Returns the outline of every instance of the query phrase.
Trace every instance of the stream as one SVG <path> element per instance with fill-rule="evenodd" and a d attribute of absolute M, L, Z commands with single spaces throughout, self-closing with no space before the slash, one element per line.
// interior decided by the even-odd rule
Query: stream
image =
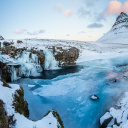
<path fill-rule="evenodd" d="M 44 71 L 41 77 L 29 78 L 23 78 L 11 83 L 20 85 L 24 88 L 25 97 L 28 103 L 28 106 L 30 111 L 30 115 L 29 119 L 34 120 L 40 120 L 49 110 L 54 109 L 58 112 L 63 122 L 65 128 L 99 128 L 99 120 L 102 115 L 107 111 L 108 111 L 110 107 L 114 106 L 125 91 L 128 91 L 128 57 L 120 57 L 112 59 L 100 60 L 85 62 L 79 64 L 75 66 L 68 66 L 61 69 L 49 71 Z M 93 95 L 97 95 L 100 99 L 95 101 L 89 98 Z"/>

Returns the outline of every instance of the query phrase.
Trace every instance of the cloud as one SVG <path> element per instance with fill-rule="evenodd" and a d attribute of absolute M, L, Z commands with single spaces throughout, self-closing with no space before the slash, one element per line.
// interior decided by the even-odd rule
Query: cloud
<path fill-rule="evenodd" d="M 65 16 L 71 16 L 72 15 L 72 11 L 68 9 L 68 11 L 67 9 L 64 13 Z"/>
<path fill-rule="evenodd" d="M 61 4 L 58 4 L 57 6 L 57 10 L 62 11 L 62 7 L 63 8 Z"/>
<path fill-rule="evenodd" d="M 26 32 L 26 29 L 20 29 L 13 32 L 17 34 L 22 34 Z"/>
<path fill-rule="evenodd" d="M 123 5 L 121 2 L 120 2 L 116 0 L 108 2 L 108 4 L 104 14 L 104 16 L 115 15 L 117 15 L 121 13 L 122 12 L 128 13 L 128 0 L 125 1 Z"/>
<path fill-rule="evenodd" d="M 98 1 L 100 0 L 83 0 L 87 7 L 91 7 L 92 6 Z"/>
<path fill-rule="evenodd" d="M 45 33 L 45 30 L 37 30 L 39 31 L 27 32 L 27 34 L 32 36 L 37 35 L 44 33 Z"/>
<path fill-rule="evenodd" d="M 77 14 L 81 17 L 85 17 L 91 14 L 90 11 L 86 10 L 82 7 L 78 9 Z"/>
<path fill-rule="evenodd" d="M 95 28 L 102 28 L 104 26 L 102 24 L 98 23 L 94 23 L 87 26 L 87 27 L 92 29 Z"/>

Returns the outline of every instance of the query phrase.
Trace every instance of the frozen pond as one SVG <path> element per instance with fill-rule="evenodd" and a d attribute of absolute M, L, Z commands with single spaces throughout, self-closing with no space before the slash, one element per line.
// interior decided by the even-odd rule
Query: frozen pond
<path fill-rule="evenodd" d="M 30 115 L 30 120 L 38 120 L 42 118 L 46 114 L 48 110 L 54 109 L 58 112 L 62 119 L 64 124 L 65 128 L 99 128 L 99 118 L 112 106 L 116 103 L 118 99 L 124 91 L 128 91 L 128 57 L 122 57 L 118 58 L 104 60 L 99 60 L 81 63 L 80 65 L 73 67 L 68 67 L 64 70 L 51 72 L 47 72 L 41 79 L 33 79 L 27 78 L 21 79 L 12 83 L 17 83 L 21 85 L 24 89 L 25 93 L 25 97 L 29 105 Z M 96 95 L 100 98 L 96 101 L 91 100 L 89 96 Z"/>

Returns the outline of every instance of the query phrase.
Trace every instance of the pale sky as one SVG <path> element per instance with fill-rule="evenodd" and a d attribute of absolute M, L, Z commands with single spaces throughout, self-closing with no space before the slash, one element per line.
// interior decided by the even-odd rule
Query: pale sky
<path fill-rule="evenodd" d="M 73 40 L 90 41 L 94 41 L 101 37 L 105 33 L 110 30 L 115 21 L 117 16 L 123 11 L 128 14 L 128 0 L 73 0 L 0 0 L 0 35 L 1 35 L 6 39 L 19 39 L 30 38 L 53 39 L 58 39 Z"/>

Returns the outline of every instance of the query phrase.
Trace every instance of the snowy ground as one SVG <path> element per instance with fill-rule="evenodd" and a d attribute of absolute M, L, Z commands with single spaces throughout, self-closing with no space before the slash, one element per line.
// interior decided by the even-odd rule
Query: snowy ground
<path fill-rule="evenodd" d="M 117 57 L 124 55 L 123 56 L 128 54 L 128 44 L 126 40 L 126 38 L 122 37 L 121 40 L 117 39 L 114 40 L 118 43 L 112 43 L 112 44 L 108 42 L 89 42 L 66 40 L 54 40 L 42 39 L 44 40 L 38 39 L 32 39 L 20 40 L 24 43 L 17 43 L 17 40 L 13 40 L 14 44 L 12 45 L 18 48 L 28 47 L 26 48 L 29 49 L 34 48 L 36 50 L 43 50 L 54 46 L 57 47 L 62 47 L 64 49 L 68 49 L 72 47 L 75 47 L 79 49 L 80 51 L 80 55 L 77 61 L 77 63 L 83 62 L 86 61 L 94 60 L 99 59 L 105 59 Z M 13 41 L 11 40 L 5 40 L 1 42 L 8 41 Z M 7 58 L 7 57 L 8 56 L 4 57 Z"/>
<path fill-rule="evenodd" d="M 57 40 L 38 40 L 34 39 L 28 40 L 21 40 L 24 42 L 20 44 L 16 42 L 18 41 L 17 40 L 13 40 L 14 42 L 13 46 L 20 48 L 26 47 L 29 49 L 33 48 L 39 50 L 43 50 L 53 46 L 57 47 L 61 47 L 64 49 L 68 49 L 72 47 L 75 47 L 79 49 L 80 51 L 80 55 L 77 61 L 78 64 L 87 61 L 96 60 L 103 59 L 103 60 L 111 58 L 127 56 L 128 54 L 128 44 L 122 42 L 126 42 L 125 40 L 123 41 L 123 37 L 121 42 L 110 44 L 110 43 L 90 42 L 73 41 Z M 4 90 L 3 93 L 0 93 L 0 99 L 2 99 L 5 103 L 7 108 L 6 108 L 9 115 L 12 115 L 13 112 L 17 121 L 16 128 L 25 128 L 30 128 L 34 127 L 45 126 L 45 128 L 47 128 L 52 126 L 52 128 L 57 127 L 57 123 L 56 119 L 52 116 L 52 113 L 51 113 L 46 117 L 39 121 L 35 122 L 29 120 L 22 115 L 19 114 L 14 112 L 14 110 L 11 105 L 12 103 L 12 94 L 17 90 L 19 86 L 15 85 L 9 85 L 13 88 L 10 89 L 3 87 L 0 84 L 0 90 Z M 73 87 L 69 89 L 67 85 L 67 89 L 61 89 L 64 91 L 56 91 L 58 96 L 60 95 L 64 95 L 69 91 L 68 89 L 74 90 L 77 87 L 75 83 Z M 0 60 L 5 61 L 11 62 L 12 60 L 14 63 L 18 63 L 17 62 L 13 60 L 13 59 L 6 55 L 1 55 L 0 58 Z M 41 86 L 43 87 L 45 92 L 41 93 L 42 96 L 44 96 L 44 93 L 48 95 L 49 95 L 49 87 L 47 86 Z M 55 94 L 55 90 L 53 89 L 52 88 L 50 93 L 53 97 Z M 123 108 L 119 111 L 126 110 L 125 112 L 127 113 L 127 112 L 126 108 L 125 108 L 121 107 Z M 8 94 L 6 98 L 4 95 L 5 91 Z M 122 126 L 126 124 L 127 126 L 127 122 L 126 119 Z M 64 87 L 58 84 L 57 87 L 57 88 Z M 29 88 L 33 87 L 31 86 L 33 85 L 29 85 Z M 27 58 L 23 57 L 25 58 L 25 61 L 27 61 Z M 81 85 L 84 83 L 82 80 Z M 33 69 L 34 66 L 30 67 Z M 123 127 L 121 128 L 125 128 L 127 127 Z M 55 86 L 51 87 L 54 88 L 54 87 Z M 80 100 L 80 98 L 77 99 Z"/>
<path fill-rule="evenodd" d="M 105 113 L 101 118 L 100 121 L 101 125 L 106 119 L 111 118 L 112 118 L 112 119 L 108 125 L 109 128 L 128 128 L 128 92 L 126 92 L 124 98 L 120 101 L 119 102 L 115 107 L 110 108 L 109 112 Z"/>
<path fill-rule="evenodd" d="M 28 119 L 22 115 L 18 114 L 20 113 L 15 112 L 14 107 L 12 105 L 13 100 L 13 96 L 16 90 L 20 89 L 19 85 L 14 84 L 10 84 L 10 86 L 11 88 L 1 86 L 4 84 L 0 81 L 0 90 L 3 90 L 1 91 L 0 92 L 0 99 L 4 101 L 3 102 L 6 104 L 4 106 L 8 116 L 12 116 L 14 113 L 14 118 L 16 121 L 15 128 L 42 128 L 40 127 L 45 128 L 58 128 L 59 123 L 58 123 L 57 119 L 53 116 L 52 112 L 51 112 L 45 117 L 40 120 L 35 122 Z"/>

